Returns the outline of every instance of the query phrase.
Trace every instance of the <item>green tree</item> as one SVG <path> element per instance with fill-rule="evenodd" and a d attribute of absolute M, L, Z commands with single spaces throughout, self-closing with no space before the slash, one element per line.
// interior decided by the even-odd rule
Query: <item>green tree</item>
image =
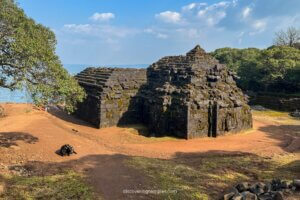
<path fill-rule="evenodd" d="M 0 87 L 8 88 L 12 90 L 16 89 L 25 88 L 29 91 L 35 104 L 42 106 L 50 104 L 64 104 L 67 111 L 71 112 L 75 110 L 76 103 L 82 101 L 85 96 L 83 89 L 79 86 L 77 82 L 63 67 L 58 57 L 55 53 L 56 40 L 55 35 L 51 30 L 36 22 L 25 15 L 24 11 L 17 6 L 14 0 L 0 0 Z"/>
<path fill-rule="evenodd" d="M 216 58 L 222 63 L 226 64 L 231 69 L 237 72 L 237 75 L 241 78 L 237 82 L 238 86 L 245 90 L 272 92 L 279 92 L 296 93 L 300 91 L 299 83 L 300 85 L 300 68 L 299 70 L 300 62 L 300 50 L 289 46 L 273 46 L 267 49 L 261 50 L 253 48 L 241 49 L 224 48 L 218 49 L 211 53 Z"/>
<path fill-rule="evenodd" d="M 266 49 L 261 52 L 261 62 L 259 66 L 259 70 L 263 72 L 263 76 L 260 82 L 265 85 L 265 90 L 270 91 L 279 92 L 294 91 L 299 89 L 291 87 L 292 85 L 295 87 L 297 86 L 292 82 L 293 78 L 290 78 L 291 73 L 295 72 L 296 74 L 291 77 L 295 77 L 297 73 L 297 69 L 300 64 L 300 50 L 292 47 L 286 46 L 273 46 L 273 47 Z M 297 80 L 300 82 L 300 79 Z"/>
<path fill-rule="evenodd" d="M 227 48 L 223 48 L 217 49 L 213 52 L 210 54 L 213 56 L 217 59 L 222 63 L 224 63 L 228 66 L 227 67 L 236 72 L 237 72 L 238 69 L 240 65 L 240 51 L 239 49 L 231 48 L 225 47 Z"/>
<path fill-rule="evenodd" d="M 238 86 L 245 90 L 259 90 L 261 86 L 258 80 L 260 80 L 261 76 L 257 68 L 260 55 L 260 50 L 255 48 L 242 49 L 228 48 L 220 48 L 222 49 L 218 49 L 211 53 L 212 55 L 222 63 L 227 65 L 227 67 L 236 72 L 237 72 L 237 74 L 240 78 L 237 82 Z"/>

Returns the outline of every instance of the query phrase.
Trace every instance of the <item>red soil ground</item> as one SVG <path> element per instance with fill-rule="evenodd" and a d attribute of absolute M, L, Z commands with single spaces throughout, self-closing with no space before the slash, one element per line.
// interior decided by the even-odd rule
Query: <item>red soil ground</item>
<path fill-rule="evenodd" d="M 96 129 L 84 122 L 67 115 L 59 111 L 51 111 L 50 113 L 33 109 L 31 105 L 25 104 L 2 104 L 4 105 L 7 116 L 0 119 L 0 172 L 6 170 L 1 165 L 12 165 L 32 163 L 38 163 L 42 166 L 49 166 L 45 168 L 41 167 L 41 173 L 45 173 L 52 170 L 66 166 L 70 166 L 79 170 L 84 170 L 90 174 L 91 179 L 91 183 L 95 185 L 97 190 L 105 196 L 112 196 L 119 198 L 115 191 L 122 191 L 125 185 L 131 185 L 131 189 L 138 188 L 139 184 L 143 184 L 147 180 L 143 180 L 142 175 L 138 172 L 125 166 L 122 161 L 128 156 L 141 156 L 157 158 L 170 159 L 181 153 L 206 152 L 213 151 L 240 152 L 253 153 L 265 157 L 293 153 L 299 156 L 300 144 L 300 139 L 289 135 L 292 132 L 299 131 L 299 125 L 295 126 L 283 126 L 274 122 L 254 119 L 254 129 L 245 133 L 233 135 L 229 135 L 216 138 L 207 138 L 188 140 L 182 140 L 171 138 L 148 138 L 138 134 L 136 130 L 132 128 L 126 128 L 114 127 L 102 129 Z M 63 145 L 67 143 L 73 145 L 78 154 L 68 157 L 62 157 L 54 153 Z"/>

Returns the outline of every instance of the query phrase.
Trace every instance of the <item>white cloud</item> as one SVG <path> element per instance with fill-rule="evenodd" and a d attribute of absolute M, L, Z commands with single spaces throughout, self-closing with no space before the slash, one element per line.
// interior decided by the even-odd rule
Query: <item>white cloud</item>
<path fill-rule="evenodd" d="M 147 29 L 145 29 L 144 32 L 145 33 L 153 35 L 157 38 L 162 39 L 167 39 L 168 37 L 168 35 L 164 33 L 162 33 L 153 29 L 149 28 Z"/>
<path fill-rule="evenodd" d="M 193 3 L 189 4 L 185 6 L 182 7 L 182 10 L 185 11 L 190 11 L 194 9 L 198 9 L 202 7 L 207 6 L 207 3 Z"/>
<path fill-rule="evenodd" d="M 149 28 L 147 29 L 145 29 L 144 32 L 146 33 L 150 33 L 151 34 L 155 32 L 153 29 Z"/>
<path fill-rule="evenodd" d="M 127 28 L 119 27 L 108 25 L 85 24 L 84 24 L 65 24 L 63 30 L 67 32 L 85 35 L 98 37 L 101 38 L 123 38 L 137 34 L 139 31 L 136 29 Z"/>
<path fill-rule="evenodd" d="M 202 19 L 203 20 L 208 24 L 206 25 L 213 26 L 219 23 L 222 19 L 226 17 L 226 15 L 227 15 L 225 11 L 219 11 L 211 12 L 207 12 L 207 10 L 200 10 L 198 13 L 198 18 Z"/>
<path fill-rule="evenodd" d="M 266 20 L 255 20 L 252 24 L 252 28 L 255 30 L 251 32 L 249 32 L 250 37 L 251 36 L 264 32 L 266 28 L 267 24 Z"/>
<path fill-rule="evenodd" d="M 182 19 L 182 17 L 180 13 L 176 12 L 169 11 L 165 11 L 155 15 L 156 18 L 163 21 L 167 23 L 180 23 Z"/>
<path fill-rule="evenodd" d="M 69 30 L 75 33 L 84 33 L 88 34 L 92 32 L 93 28 L 90 24 L 66 24 L 65 26 L 64 24 L 64 29 L 67 30 Z"/>
<path fill-rule="evenodd" d="M 218 3 L 203 7 L 203 9 L 199 9 L 197 15 L 198 18 L 203 21 L 209 26 L 213 26 L 217 24 L 223 19 L 227 16 L 226 9 L 230 6 L 230 2 L 224 1 Z"/>
<path fill-rule="evenodd" d="M 98 21 L 102 22 L 104 21 L 108 21 L 115 18 L 115 15 L 112 13 L 95 13 L 89 18 L 94 21 Z"/>
<path fill-rule="evenodd" d="M 232 3 L 228 1 L 221 1 L 221 2 L 214 4 L 211 6 L 216 8 L 223 7 L 227 7 Z"/>
<path fill-rule="evenodd" d="M 252 10 L 250 7 L 245 7 L 247 8 L 244 8 L 242 12 L 242 16 L 243 18 L 247 18 L 250 14 Z"/>
<path fill-rule="evenodd" d="M 176 32 L 181 33 L 179 34 L 183 35 L 183 37 L 190 39 L 196 39 L 200 37 L 201 35 L 200 36 L 200 31 L 195 28 L 179 28 L 181 29 L 177 29 Z"/>
<path fill-rule="evenodd" d="M 192 48 L 197 42 L 209 51 L 226 46 L 244 48 L 251 46 L 264 48 L 271 45 L 275 32 L 281 29 L 285 29 L 290 25 L 300 27 L 300 15 L 297 10 L 300 4 L 300 0 L 290 0 L 283 4 L 278 5 L 278 0 L 251 0 L 247 1 L 237 0 L 219 0 L 210 1 L 192 0 L 184 6 L 174 8 L 174 6 L 156 13 L 157 18 L 153 16 L 152 26 L 144 30 L 145 27 L 137 29 L 133 27 L 123 27 L 105 23 L 83 22 L 79 23 L 75 21 L 68 24 L 62 29 L 56 30 L 59 40 L 59 51 L 64 54 L 63 58 L 64 62 L 89 63 L 140 63 L 151 63 L 161 57 L 161 55 L 172 55 L 184 53 L 182 49 Z M 165 22 L 167 17 L 159 14 L 164 11 L 169 11 L 169 14 L 174 13 L 178 13 L 174 18 L 168 19 L 171 24 L 165 23 L 159 23 L 163 16 Z M 146 44 L 147 52 L 141 44 Z M 210 3 L 224 1 L 218 4 Z M 208 2 L 207 4 L 199 3 L 201 2 Z"/>
<path fill-rule="evenodd" d="M 191 3 L 191 4 L 184 6 L 182 9 L 185 11 L 191 10 L 195 8 L 197 4 L 195 3 Z"/>
<path fill-rule="evenodd" d="M 252 25 L 253 28 L 257 30 L 262 31 L 266 28 L 266 22 L 262 20 L 256 20 Z"/>
<path fill-rule="evenodd" d="M 246 33 L 243 31 L 239 33 L 238 36 L 239 37 L 244 37 L 242 36 Z"/>
<path fill-rule="evenodd" d="M 167 39 L 168 37 L 168 35 L 160 33 L 159 33 L 155 36 L 158 38 L 163 39 Z"/>
<path fill-rule="evenodd" d="M 232 6 L 235 7 L 237 6 L 239 0 L 233 0 L 232 2 Z"/>

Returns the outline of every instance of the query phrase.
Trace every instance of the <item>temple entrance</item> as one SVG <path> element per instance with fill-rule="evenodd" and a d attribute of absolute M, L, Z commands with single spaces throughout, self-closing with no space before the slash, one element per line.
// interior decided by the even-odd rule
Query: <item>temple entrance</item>
<path fill-rule="evenodd" d="M 217 137 L 218 133 L 218 118 L 219 106 L 217 102 L 213 102 L 215 103 L 213 105 L 209 106 L 209 111 L 208 109 L 209 114 L 208 127 L 209 125 L 208 132 L 208 137 Z"/>

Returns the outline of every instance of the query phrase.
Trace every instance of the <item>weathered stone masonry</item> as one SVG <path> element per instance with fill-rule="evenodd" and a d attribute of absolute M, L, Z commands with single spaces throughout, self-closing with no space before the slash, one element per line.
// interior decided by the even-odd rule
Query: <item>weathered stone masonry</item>
<path fill-rule="evenodd" d="M 142 122 L 148 126 L 151 133 L 158 135 L 172 135 L 188 139 L 192 138 L 209 136 L 214 137 L 230 132 L 238 132 L 252 127 L 252 118 L 249 106 L 247 104 L 247 99 L 242 92 L 236 85 L 234 79 L 236 75 L 226 69 L 227 68 L 205 52 L 199 46 L 197 46 L 185 56 L 175 56 L 165 57 L 150 66 L 147 70 L 127 69 L 99 68 L 88 68 L 76 76 L 80 84 L 84 87 L 88 94 L 88 98 L 80 105 L 77 113 L 79 117 L 91 122 L 99 127 L 104 127 L 116 125 L 124 123 L 138 123 Z M 125 83 L 128 87 L 121 87 Z M 104 74 L 106 78 L 103 83 Z"/>
<path fill-rule="evenodd" d="M 79 117 L 93 124 L 99 128 L 131 123 L 138 123 L 141 118 L 140 117 L 142 103 L 138 93 L 142 85 L 146 83 L 146 69 L 134 69 L 104 68 L 88 68 L 75 76 L 79 83 L 85 90 L 87 94 L 87 97 L 83 103 L 79 104 L 76 113 Z"/>
<path fill-rule="evenodd" d="M 236 132 L 252 127 L 252 118 L 249 106 L 247 104 L 247 100 L 241 90 L 236 85 L 234 80 L 235 75 L 226 69 L 227 68 L 212 57 L 204 52 L 205 51 L 198 46 L 184 56 L 172 56 L 163 58 L 149 67 L 147 71 L 147 75 L 148 83 L 145 89 L 146 96 L 144 104 L 144 119 L 151 130 L 158 134 L 163 135 L 167 133 L 175 135 L 179 137 L 188 138 L 211 136 L 215 137 L 226 132 Z"/>

